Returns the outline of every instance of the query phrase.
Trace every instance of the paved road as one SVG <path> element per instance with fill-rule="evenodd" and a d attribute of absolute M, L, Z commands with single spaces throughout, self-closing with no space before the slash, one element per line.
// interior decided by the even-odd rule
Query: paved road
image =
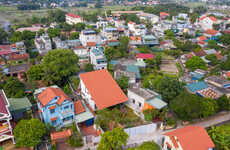
<path fill-rule="evenodd" d="M 222 112 L 218 114 L 208 118 L 209 119 L 205 119 L 204 121 L 202 121 L 192 124 L 195 125 L 202 126 L 206 128 L 211 126 L 220 124 L 226 122 L 230 121 L 230 112 Z"/>

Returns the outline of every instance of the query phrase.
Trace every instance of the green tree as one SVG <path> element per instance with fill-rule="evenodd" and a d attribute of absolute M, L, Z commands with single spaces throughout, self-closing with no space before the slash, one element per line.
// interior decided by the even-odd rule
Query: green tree
<path fill-rule="evenodd" d="M 170 29 L 169 29 L 165 31 L 165 36 L 169 39 L 171 39 L 175 37 L 174 31 L 173 33 Z"/>
<path fill-rule="evenodd" d="M 201 69 L 206 70 L 207 68 L 206 64 L 201 58 L 197 56 L 193 56 L 191 59 L 187 60 L 185 64 L 186 68 L 187 68 L 193 71 L 197 69 Z"/>
<path fill-rule="evenodd" d="M 41 141 L 42 136 L 46 133 L 46 128 L 45 126 L 40 120 L 36 119 L 32 119 L 30 120 L 21 120 L 16 126 L 14 130 L 14 135 L 16 139 L 16 146 L 19 147 L 34 147 L 38 145 Z"/>
<path fill-rule="evenodd" d="M 208 54 L 210 55 L 206 55 L 205 58 L 210 61 L 211 61 L 212 66 L 213 65 L 217 65 L 219 61 L 218 60 L 217 56 L 214 54 Z"/>
<path fill-rule="evenodd" d="M 7 41 L 8 35 L 3 28 L 0 28 L 0 44 L 2 44 Z"/>
<path fill-rule="evenodd" d="M 127 144 L 128 134 L 121 128 L 115 128 L 111 131 L 106 131 L 106 132 L 102 134 L 100 142 L 97 148 L 97 150 L 121 150 L 121 146 L 125 145 Z"/>
<path fill-rule="evenodd" d="M 25 94 L 25 87 L 23 83 L 18 80 L 19 79 L 15 77 L 11 77 L 7 79 L 5 84 L 4 84 L 3 88 L 7 96 L 7 97 L 12 98 L 20 98 L 24 96 Z"/>
<path fill-rule="evenodd" d="M 60 85 L 70 76 L 75 74 L 79 71 L 78 62 L 78 57 L 70 50 L 65 50 L 59 49 L 57 50 L 53 50 L 48 52 L 44 57 L 42 63 L 42 67 L 44 71 L 44 78 L 47 82 L 52 83 L 56 83 Z"/>
<path fill-rule="evenodd" d="M 183 85 L 177 78 L 166 76 L 160 77 L 162 76 L 157 76 L 159 77 L 155 77 L 151 82 L 153 90 L 154 89 L 161 94 L 164 101 L 168 102 L 173 99 L 180 94 L 183 90 Z"/>
<path fill-rule="evenodd" d="M 201 97 L 197 95 L 191 94 L 187 92 L 182 92 L 181 94 L 176 97 L 171 101 L 170 102 L 169 106 L 171 110 L 173 110 L 181 120 L 189 120 L 189 121 L 193 119 L 203 118 L 207 117 L 216 113 L 218 108 L 216 103 L 215 100 L 204 98 Z"/>
<path fill-rule="evenodd" d="M 118 49 L 120 52 L 122 56 L 126 56 L 128 53 L 129 48 L 128 50 L 129 38 L 126 36 L 122 36 L 124 37 L 120 37 L 118 48 Z"/>
<path fill-rule="evenodd" d="M 212 126 L 209 130 L 208 128 L 208 133 L 215 145 L 215 148 L 219 150 L 230 150 L 229 148 L 230 146 L 230 128 L 228 123 L 227 125 L 225 125 L 214 127 Z"/>
<path fill-rule="evenodd" d="M 152 142 L 148 141 L 150 142 L 144 142 L 139 146 L 135 147 L 137 148 L 131 148 L 127 150 L 161 150 L 160 146 L 158 145 L 153 141 Z"/>
<path fill-rule="evenodd" d="M 122 76 L 122 77 L 116 80 L 116 81 L 120 87 L 123 91 L 125 93 L 127 93 L 127 89 L 129 88 L 129 78 L 125 76 Z"/>
<path fill-rule="evenodd" d="M 222 96 L 217 99 L 216 100 L 219 107 L 219 109 L 220 111 L 225 110 L 229 111 L 230 109 L 230 99 L 225 95 Z"/>
<path fill-rule="evenodd" d="M 81 134 L 80 133 L 77 128 L 75 123 L 73 123 L 71 129 L 72 127 L 73 134 L 67 139 L 67 143 L 72 147 L 82 147 L 84 145 Z"/>
<path fill-rule="evenodd" d="M 60 33 L 60 29 L 56 28 L 49 28 L 48 31 L 47 31 L 50 38 L 59 37 L 61 32 Z"/>
<path fill-rule="evenodd" d="M 84 65 L 84 68 L 85 72 L 89 72 L 94 71 L 94 66 L 92 64 L 88 63 Z"/>
<path fill-rule="evenodd" d="M 35 65 L 34 65 L 30 67 L 26 74 L 29 80 L 41 80 L 44 76 L 44 72 L 42 66 L 39 64 Z"/>
<path fill-rule="evenodd" d="M 86 26 L 84 23 L 76 23 L 78 24 L 74 25 L 76 30 L 79 31 L 84 30 Z"/>
<path fill-rule="evenodd" d="M 208 48 L 213 49 L 218 49 L 219 47 L 216 42 L 217 41 L 211 40 L 209 40 L 208 43 Z"/>
<path fill-rule="evenodd" d="M 107 61 L 111 61 L 113 59 L 116 52 L 114 51 L 116 51 L 114 47 L 106 47 L 105 50 L 105 54 Z"/>
<path fill-rule="evenodd" d="M 73 32 L 72 34 L 71 32 L 70 39 L 70 40 L 74 40 L 79 38 L 79 32 Z"/>

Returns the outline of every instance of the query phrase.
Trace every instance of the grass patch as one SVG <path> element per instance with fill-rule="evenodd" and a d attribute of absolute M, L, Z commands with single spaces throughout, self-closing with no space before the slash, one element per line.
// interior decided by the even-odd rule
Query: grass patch
<path fill-rule="evenodd" d="M 99 126 L 105 131 L 111 130 L 115 127 L 121 126 L 125 128 L 134 127 L 140 125 L 141 125 L 144 123 L 133 111 L 133 110 L 125 106 L 122 108 L 118 107 L 120 106 L 115 106 L 115 107 L 98 111 L 96 112 L 97 114 L 97 118 L 95 122 L 98 126 Z"/>
<path fill-rule="evenodd" d="M 178 63 L 176 63 L 176 66 L 178 70 L 178 77 L 181 77 L 183 75 L 183 71 L 182 66 Z"/>

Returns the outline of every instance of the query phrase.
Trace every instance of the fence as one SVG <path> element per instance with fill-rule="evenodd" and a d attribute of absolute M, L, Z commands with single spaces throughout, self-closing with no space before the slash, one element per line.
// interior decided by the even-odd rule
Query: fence
<path fill-rule="evenodd" d="M 135 136 L 141 134 L 145 134 L 154 133 L 157 129 L 157 124 L 153 123 L 151 123 L 151 124 L 139 126 L 125 129 L 124 131 L 129 135 L 129 137 Z"/>

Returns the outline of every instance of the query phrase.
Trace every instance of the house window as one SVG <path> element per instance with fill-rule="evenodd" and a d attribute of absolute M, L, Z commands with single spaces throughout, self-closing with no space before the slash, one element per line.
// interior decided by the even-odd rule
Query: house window
<path fill-rule="evenodd" d="M 135 100 L 133 99 L 132 103 L 133 101 L 133 104 L 135 104 Z"/>
<path fill-rule="evenodd" d="M 64 109 L 68 109 L 69 107 L 70 106 L 65 106 Z"/>
<path fill-rule="evenodd" d="M 143 104 L 139 103 L 139 107 L 143 106 L 141 105 Z"/>
<path fill-rule="evenodd" d="M 171 148 L 167 146 L 167 150 L 171 150 Z"/>
<path fill-rule="evenodd" d="M 50 113 L 52 114 L 55 113 L 55 109 L 50 109 Z"/>
<path fill-rule="evenodd" d="M 57 122 L 55 119 L 53 122 L 52 120 L 52 125 L 55 126 Z"/>

